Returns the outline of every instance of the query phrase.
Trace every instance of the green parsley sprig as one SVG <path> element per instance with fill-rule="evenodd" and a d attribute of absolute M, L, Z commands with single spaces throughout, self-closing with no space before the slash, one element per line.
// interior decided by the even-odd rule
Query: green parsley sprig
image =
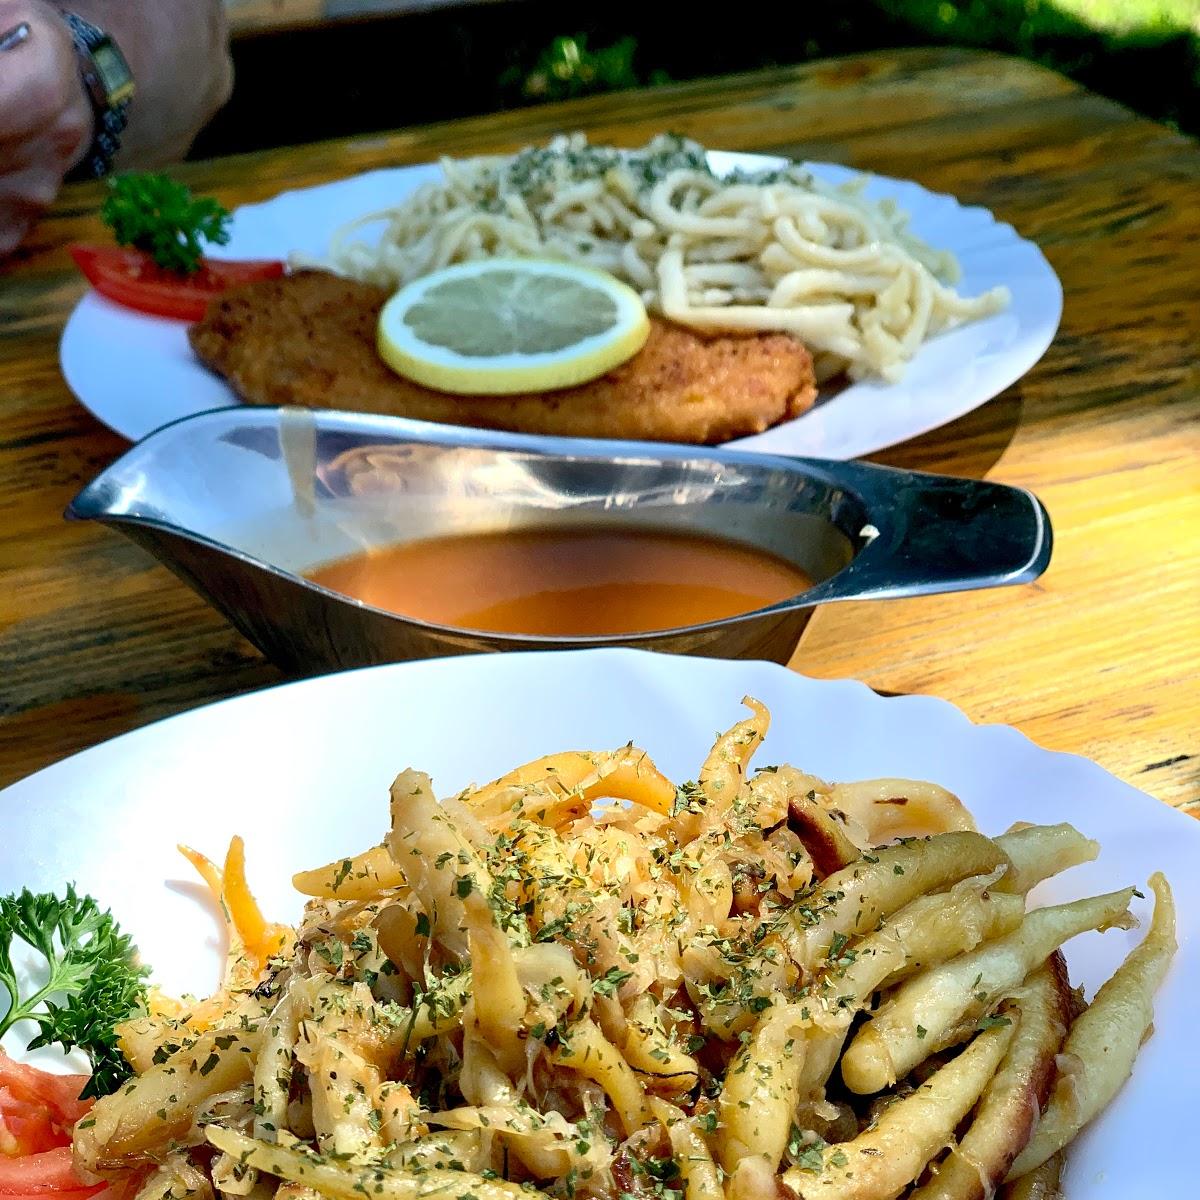
<path fill-rule="evenodd" d="M 163 269 L 183 275 L 194 274 L 200 267 L 205 242 L 224 246 L 229 240 L 230 214 L 212 197 L 197 197 L 184 185 L 162 174 L 129 173 L 117 176 L 109 181 L 109 193 L 102 206 L 101 218 L 112 228 L 117 244 L 134 246 L 148 254 Z"/>
<path fill-rule="evenodd" d="M 144 998 L 147 969 L 139 964 L 131 938 L 120 931 L 115 919 L 90 896 L 80 896 L 68 885 L 65 897 L 28 891 L 0 898 L 0 983 L 8 993 L 9 1009 L 0 1018 L 0 1036 L 20 1021 L 36 1022 L 39 1032 L 28 1044 L 29 1050 L 56 1043 L 66 1050 L 78 1048 L 88 1055 L 93 1074 L 82 1097 L 104 1095 L 114 1090 L 132 1072 L 118 1048 L 113 1027 L 130 1015 Z M 13 957 L 16 943 L 23 943 L 45 957 L 49 975 L 43 986 L 22 998 Z"/>

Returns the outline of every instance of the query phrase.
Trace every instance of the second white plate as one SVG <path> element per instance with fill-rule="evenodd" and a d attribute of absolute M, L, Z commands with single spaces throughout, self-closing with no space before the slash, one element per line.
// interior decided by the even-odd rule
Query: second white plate
<path fill-rule="evenodd" d="M 831 780 L 900 776 L 935 780 L 961 795 L 986 833 L 999 833 L 1016 820 L 1070 821 L 1101 843 L 1101 857 L 1043 885 L 1036 898 L 1049 903 L 1141 883 L 1161 868 L 1174 886 L 1179 917 L 1179 953 L 1155 1003 L 1154 1032 L 1139 1053 L 1132 1079 L 1071 1149 L 1066 1189 L 1069 1200 L 1191 1196 L 1198 1041 L 1193 999 L 1200 993 L 1200 826 L 1078 757 L 1041 750 L 1008 726 L 974 726 L 953 705 L 926 697 L 881 698 L 859 682 L 810 680 L 776 665 L 605 651 L 474 656 L 394 665 L 307 680 L 215 704 L 136 731 L 59 763 L 0 794 L 0 890 L 61 890 L 70 879 L 115 911 L 168 991 L 211 991 L 219 968 L 213 916 L 175 847 L 181 841 L 219 857 L 233 832 L 245 835 L 251 882 L 271 918 L 295 919 L 302 901 L 290 888 L 290 874 L 375 844 L 386 828 L 388 786 L 406 765 L 429 771 L 444 796 L 551 750 L 616 747 L 633 739 L 676 781 L 694 777 L 716 731 L 743 717 L 740 698 L 750 692 L 772 709 L 772 728 L 756 764 L 790 762 Z M 1081 935 L 1065 948 L 1072 979 L 1090 995 L 1144 934 L 1144 930 Z M 1150 905 L 1139 899 L 1134 910 L 1144 920 Z"/>
<path fill-rule="evenodd" d="M 950 196 L 933 193 L 915 183 L 874 176 L 865 191 L 870 198 L 891 197 L 910 215 L 913 232 L 958 256 L 963 273 L 960 289 L 972 296 L 999 284 L 1009 287 L 1013 301 L 1005 312 L 949 330 L 922 346 L 899 383 L 859 382 L 823 399 L 806 415 L 734 443 L 739 449 L 843 459 L 864 455 L 936 428 L 976 408 L 1022 377 L 1043 356 L 1056 331 L 1063 307 L 1060 282 L 1039 248 L 982 208 L 964 206 Z M 64 330 L 60 351 L 63 374 L 78 399 L 105 425 L 134 441 L 168 422 L 198 412 L 239 403 L 229 386 L 193 357 L 182 322 L 140 315 L 89 292 L 74 310 Z M 396 204 L 422 183 L 441 175 L 436 163 L 376 171 L 327 184 L 283 193 L 264 203 L 242 207 L 234 213 L 231 241 L 221 255 L 233 258 L 286 258 L 293 250 L 320 256 L 339 225 L 364 213 Z M 753 155 L 712 152 L 714 170 L 778 166 L 783 160 Z M 860 174 L 834 164 L 805 164 L 819 177 L 838 184 Z"/>

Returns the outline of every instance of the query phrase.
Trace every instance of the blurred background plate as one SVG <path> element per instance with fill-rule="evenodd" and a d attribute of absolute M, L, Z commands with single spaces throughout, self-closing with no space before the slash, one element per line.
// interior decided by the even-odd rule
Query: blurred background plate
<path fill-rule="evenodd" d="M 874 176 L 865 191 L 872 198 L 891 196 L 911 215 L 914 232 L 958 256 L 964 273 L 959 288 L 972 296 L 1000 283 L 1012 290 L 1012 303 L 1006 311 L 943 333 L 922 347 L 899 383 L 858 382 L 822 399 L 810 413 L 760 434 L 730 443 L 741 449 L 845 459 L 867 454 L 916 436 L 962 416 L 1007 388 L 1037 363 L 1053 339 L 1061 314 L 1063 289 L 1041 251 L 983 208 L 962 206 L 951 197 L 930 192 L 915 183 Z M 238 402 L 230 387 L 192 356 L 183 323 L 134 313 L 89 292 L 79 303 L 64 329 L 60 352 L 63 374 L 76 397 L 104 424 L 133 441 L 177 418 Z M 421 184 L 440 175 L 437 164 L 425 164 L 373 172 L 281 195 L 235 211 L 231 239 L 220 258 L 285 258 L 292 252 L 322 256 L 335 229 L 348 220 L 398 202 Z M 765 156 L 713 152 L 710 160 L 717 171 L 778 166 L 785 160 Z M 857 177 L 860 173 L 833 164 L 806 164 L 819 177 L 837 184 Z"/>
<path fill-rule="evenodd" d="M 956 707 L 931 697 L 883 698 L 857 682 L 813 680 L 774 665 L 669 657 L 622 649 L 468 657 L 373 668 L 294 683 L 208 706 L 133 732 L 63 761 L 0 793 L 0 889 L 60 889 L 70 879 L 115 911 L 168 991 L 209 992 L 218 980 L 217 923 L 175 846 L 180 841 L 219 857 L 235 831 L 246 837 L 250 880 L 269 917 L 296 919 L 302 902 L 289 885 L 290 874 L 377 843 L 387 827 L 388 784 L 409 764 L 429 772 L 440 795 L 495 777 L 519 763 L 564 748 L 608 748 L 634 740 L 676 781 L 694 778 L 715 733 L 743 717 L 740 698 L 751 693 L 771 707 L 773 726 L 756 764 L 789 762 L 831 780 L 901 775 L 938 781 L 962 796 L 985 833 L 998 834 L 1016 820 L 1073 822 L 1102 845 L 1100 858 L 1042 886 L 1036 898 L 1049 902 L 1141 883 L 1158 868 L 1170 877 L 1178 906 L 1180 951 L 1156 1002 L 1154 1031 L 1114 1104 L 1071 1149 L 1066 1187 L 1068 1200 L 1109 1200 L 1190 1194 L 1197 1038 L 1193 1009 L 1200 986 L 1200 825 L 1075 756 L 1042 750 L 1009 726 L 973 726 Z M 1072 980 L 1091 993 L 1143 934 L 1116 930 L 1074 939 L 1066 949 Z M 1150 906 L 1138 899 L 1134 910 L 1144 920 Z"/>

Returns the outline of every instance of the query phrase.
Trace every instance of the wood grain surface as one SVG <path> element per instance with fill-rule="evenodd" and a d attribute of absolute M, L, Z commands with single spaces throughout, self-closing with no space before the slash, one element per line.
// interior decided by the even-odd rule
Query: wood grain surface
<path fill-rule="evenodd" d="M 1163 801 L 1200 814 L 1200 560 L 1200 402 L 1200 147 L 1025 61 L 963 51 L 917 50 L 874 54 L 767 73 L 629 93 L 418 129 L 188 165 L 179 174 L 231 206 L 367 169 L 452 154 L 508 149 L 571 127 L 631 145 L 667 128 L 714 146 L 836 161 L 908 178 L 989 208 L 1042 246 L 1064 283 L 1067 304 L 1061 332 L 1040 366 L 993 402 L 943 429 L 874 456 L 882 463 L 989 478 L 1034 489 L 1049 507 L 1057 534 L 1053 564 L 1036 585 L 920 600 L 835 606 L 817 613 L 792 665 L 814 676 L 855 676 L 884 692 L 935 694 L 960 705 L 973 720 L 1011 723 L 1046 747 L 1080 753 Z M 75 404 L 58 371 L 57 344 L 65 316 L 84 289 L 65 251 L 71 241 L 100 236 L 95 186 L 71 186 L 19 255 L 0 268 L 0 786 L 80 748 L 169 714 L 278 681 L 280 675 L 180 582 L 118 534 L 60 518 L 71 496 L 126 445 Z"/>

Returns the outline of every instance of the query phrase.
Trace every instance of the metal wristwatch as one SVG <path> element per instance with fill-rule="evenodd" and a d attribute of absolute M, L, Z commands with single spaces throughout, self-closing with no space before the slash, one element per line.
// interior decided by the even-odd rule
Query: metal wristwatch
<path fill-rule="evenodd" d="M 77 51 L 83 83 L 92 107 L 95 121 L 93 139 L 82 160 L 72 172 L 72 178 L 95 179 L 108 175 L 120 146 L 120 136 L 127 125 L 129 105 L 135 90 L 132 73 L 117 44 L 105 31 L 70 12 L 62 12 Z"/>

